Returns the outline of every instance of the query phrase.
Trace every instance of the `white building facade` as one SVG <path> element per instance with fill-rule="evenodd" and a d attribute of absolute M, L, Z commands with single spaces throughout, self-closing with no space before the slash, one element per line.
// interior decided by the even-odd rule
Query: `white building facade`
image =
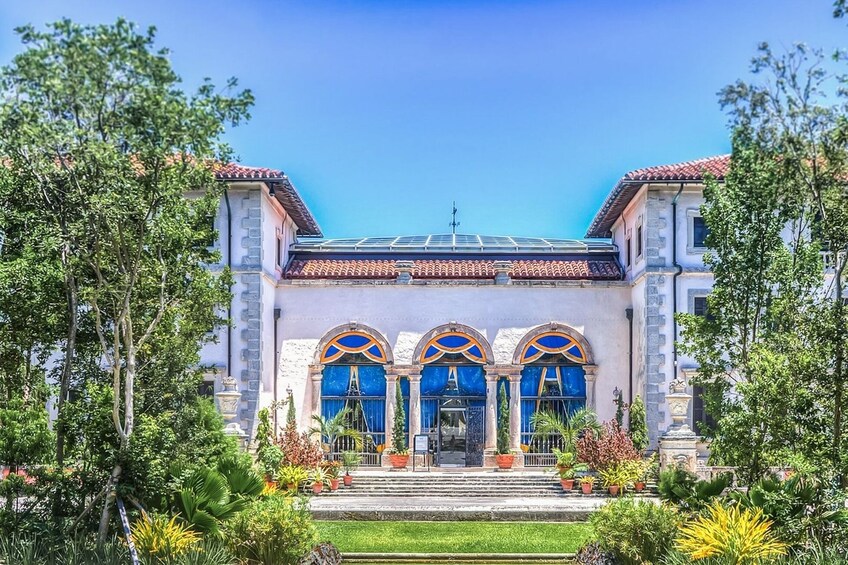
<path fill-rule="evenodd" d="M 497 404 L 505 393 L 510 410 L 510 442 L 523 465 L 550 465 L 555 440 L 534 435 L 533 415 L 544 410 L 562 415 L 584 406 L 594 409 L 602 420 L 614 418 L 616 388 L 626 404 L 638 395 L 645 400 L 652 448 L 672 424 L 666 398 L 672 380 L 695 368 L 693 361 L 676 353 L 674 313 L 701 311 L 713 281 L 703 262 L 705 228 L 699 214 L 705 173 L 722 179 L 729 164 L 729 156 L 631 171 L 617 183 L 582 240 L 456 234 L 328 240 L 289 180 L 279 171 L 229 165 L 218 172 L 229 187 L 216 221 L 223 261 L 212 268 L 231 267 L 235 282 L 229 314 L 233 324 L 202 352 L 215 392 L 231 377 L 241 395 L 230 423 L 252 441 L 259 409 L 272 406 L 276 427 L 284 425 L 286 399 L 291 392 L 302 429 L 309 426 L 313 413 L 331 417 L 347 406 L 349 424 L 362 431 L 364 463 L 380 465 L 383 451 L 391 447 L 396 388 L 401 388 L 408 436 L 428 435 L 431 464 L 446 466 L 492 466 L 497 428 Z M 701 417 L 697 396 L 691 424 Z M 350 448 L 341 441 L 333 450 Z"/>

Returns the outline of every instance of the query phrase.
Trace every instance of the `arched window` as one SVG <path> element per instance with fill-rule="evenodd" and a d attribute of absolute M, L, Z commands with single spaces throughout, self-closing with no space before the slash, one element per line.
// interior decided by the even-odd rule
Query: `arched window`
<path fill-rule="evenodd" d="M 321 387 L 321 414 L 326 419 L 332 419 L 345 409 L 349 410 L 345 425 L 360 432 L 363 440 L 362 452 L 364 465 L 380 465 L 380 453 L 385 442 L 385 400 L 386 382 L 384 365 L 387 361 L 386 349 L 373 336 L 363 331 L 352 330 L 338 334 L 322 346 L 319 360 L 324 366 Z M 330 448 L 330 458 L 339 459 L 342 452 L 355 449 L 354 441 L 348 437 L 342 437 L 335 440 Z"/>
<path fill-rule="evenodd" d="M 552 449 L 563 447 L 558 436 L 540 436 L 536 434 L 532 424 L 533 415 L 543 411 L 565 419 L 578 409 L 586 406 L 586 391 L 585 372 L 582 366 L 588 362 L 587 353 L 578 339 L 562 331 L 549 331 L 533 336 L 522 349 L 520 361 L 524 366 L 521 375 L 521 442 L 527 450 L 525 465 L 532 466 L 553 464 Z"/>
<path fill-rule="evenodd" d="M 423 365 L 421 383 L 421 432 L 431 436 L 431 445 L 436 446 L 437 463 L 442 466 L 482 466 L 486 387 L 483 366 L 488 360 L 488 347 L 478 337 L 466 331 L 452 330 L 437 333 L 423 345 L 418 361 Z"/>

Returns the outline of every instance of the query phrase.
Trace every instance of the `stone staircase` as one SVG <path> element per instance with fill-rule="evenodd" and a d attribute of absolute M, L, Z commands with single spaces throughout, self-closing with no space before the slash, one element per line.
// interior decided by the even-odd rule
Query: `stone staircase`
<path fill-rule="evenodd" d="M 380 474 L 355 474 L 352 487 L 341 486 L 336 492 L 325 494 L 334 497 L 391 497 L 395 498 L 412 497 L 431 497 L 439 499 L 454 498 L 541 498 L 575 496 L 581 496 L 577 490 L 572 493 L 564 493 L 559 483 L 552 475 L 508 473 L 459 473 L 433 472 L 429 473 L 395 472 L 389 472 Z"/>

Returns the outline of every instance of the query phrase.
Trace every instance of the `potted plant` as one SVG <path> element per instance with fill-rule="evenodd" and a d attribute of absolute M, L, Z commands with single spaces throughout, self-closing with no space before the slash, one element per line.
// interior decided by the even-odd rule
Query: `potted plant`
<path fill-rule="evenodd" d="M 310 477 L 310 482 L 313 490 L 313 494 L 317 495 L 321 493 L 323 489 L 324 484 L 328 482 L 328 478 L 327 471 L 321 467 L 317 467 L 311 472 Z"/>
<path fill-rule="evenodd" d="M 389 459 L 393 468 L 398 469 L 402 469 L 406 468 L 409 458 L 409 452 L 405 430 L 405 414 L 401 392 L 399 384 L 396 387 L 396 406 L 393 423 L 393 444 L 389 452 Z"/>
<path fill-rule="evenodd" d="M 606 469 L 599 471 L 603 484 L 604 488 L 608 489 L 610 495 L 615 496 L 619 494 L 619 492 L 623 493 L 627 485 L 631 482 L 632 472 L 628 470 L 628 466 L 625 461 L 611 466 Z"/>
<path fill-rule="evenodd" d="M 575 478 L 577 472 L 584 472 L 588 470 L 588 466 L 584 463 L 579 463 L 575 454 L 567 451 L 564 452 L 554 447 L 553 452 L 557 459 L 556 468 L 556 472 L 560 479 L 562 487 L 565 491 L 569 491 L 573 489 Z"/>
<path fill-rule="evenodd" d="M 361 450 L 363 442 L 361 433 L 353 428 L 348 427 L 347 422 L 348 417 L 352 412 L 351 408 L 345 407 L 330 418 L 327 418 L 322 415 L 313 415 L 312 420 L 316 423 L 309 430 L 309 435 L 317 435 L 322 443 L 321 444 L 322 450 L 327 454 L 331 453 L 337 440 L 343 436 L 351 439 L 356 450 Z"/>
<path fill-rule="evenodd" d="M 323 468 L 326 472 L 330 490 L 335 492 L 339 487 L 339 480 L 341 464 L 339 461 L 330 461 L 324 463 Z"/>
<path fill-rule="evenodd" d="M 505 384 L 501 383 L 500 396 L 501 398 L 499 406 L 497 428 L 496 462 L 499 469 L 504 470 L 512 468 L 514 462 L 515 454 L 510 450 L 509 426 L 510 412 L 506 396 Z"/>
<path fill-rule="evenodd" d="M 343 478 L 344 485 L 349 488 L 352 484 L 353 476 L 349 473 L 359 467 L 361 460 L 361 456 L 359 453 L 352 451 L 346 451 L 342 453 L 342 465 L 345 470 L 345 474 Z"/>
<path fill-rule="evenodd" d="M 592 493 L 592 492 L 596 478 L 590 475 L 586 475 L 581 478 L 580 481 L 582 493 L 587 495 Z"/>
<path fill-rule="evenodd" d="M 292 465 L 284 465 L 278 470 L 276 476 L 278 483 L 286 485 L 286 488 L 290 491 L 296 491 L 301 483 L 305 482 L 309 477 L 309 475 L 303 467 Z"/>

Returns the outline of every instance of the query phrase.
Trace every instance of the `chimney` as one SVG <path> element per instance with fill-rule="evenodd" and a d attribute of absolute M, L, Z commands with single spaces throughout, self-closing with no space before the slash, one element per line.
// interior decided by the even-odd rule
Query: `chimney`
<path fill-rule="evenodd" d="M 410 284 L 412 281 L 412 271 L 414 267 L 414 261 L 404 260 L 399 260 L 395 262 L 395 269 L 397 273 L 397 277 L 396 280 L 397 284 Z"/>
<path fill-rule="evenodd" d="M 513 265 L 511 261 L 505 260 L 497 260 L 499 261 L 494 261 L 493 266 L 495 273 L 495 285 L 506 285 L 511 284 L 511 279 L 509 275 Z"/>

